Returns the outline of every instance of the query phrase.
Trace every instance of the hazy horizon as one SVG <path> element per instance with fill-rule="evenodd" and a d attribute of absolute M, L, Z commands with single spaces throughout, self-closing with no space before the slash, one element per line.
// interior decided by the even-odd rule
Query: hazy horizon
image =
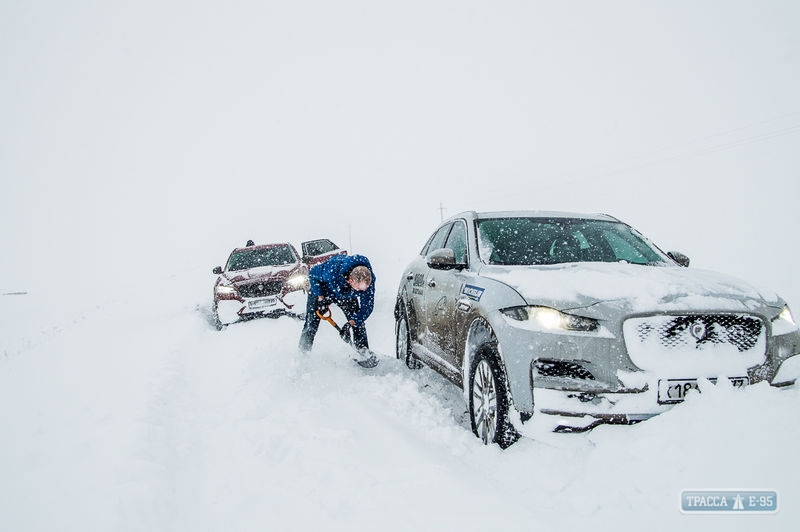
<path fill-rule="evenodd" d="M 441 219 L 464 210 L 547 209 L 611 213 L 635 226 L 665 248 L 685 251 L 695 264 L 767 283 L 797 306 L 800 290 L 795 280 L 800 156 L 800 48 L 797 35 L 800 7 L 796 2 L 535 2 L 508 6 L 475 2 L 409 2 L 394 6 L 350 0 L 344 2 L 264 3 L 159 2 L 130 4 L 34 2 L 2 6 L 0 21 L 0 181 L 0 289 L 4 291 L 63 283 L 64 276 L 101 285 L 123 278 L 218 264 L 232 247 L 250 238 L 262 241 L 328 237 L 378 259 L 406 261 Z"/>

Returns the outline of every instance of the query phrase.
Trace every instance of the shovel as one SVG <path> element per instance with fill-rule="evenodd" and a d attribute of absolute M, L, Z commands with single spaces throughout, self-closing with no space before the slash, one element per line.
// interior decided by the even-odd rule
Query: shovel
<path fill-rule="evenodd" d="M 378 363 L 377 355 L 368 349 L 360 349 L 355 346 L 352 341 L 351 335 L 343 331 L 343 329 L 333 320 L 330 308 L 327 308 L 324 314 L 317 310 L 316 312 L 317 316 L 322 320 L 326 321 L 332 325 L 347 344 L 351 346 L 360 358 L 354 359 L 356 363 L 365 368 L 374 368 Z"/>

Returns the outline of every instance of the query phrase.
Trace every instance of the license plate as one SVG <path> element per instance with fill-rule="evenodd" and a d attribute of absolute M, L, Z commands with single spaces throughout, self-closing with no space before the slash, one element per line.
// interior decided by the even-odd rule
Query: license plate
<path fill-rule="evenodd" d="M 277 303 L 277 298 L 273 297 L 269 297 L 271 298 L 267 298 L 249 301 L 248 306 L 249 309 L 256 309 L 268 307 L 273 306 Z"/>
<path fill-rule="evenodd" d="M 691 390 L 699 390 L 696 379 L 661 379 L 658 385 L 658 403 L 663 404 L 678 403 L 684 401 L 686 394 Z M 734 388 L 740 388 L 750 383 L 748 377 L 730 377 L 729 380 Z M 716 383 L 717 378 L 709 378 L 709 382 Z"/>

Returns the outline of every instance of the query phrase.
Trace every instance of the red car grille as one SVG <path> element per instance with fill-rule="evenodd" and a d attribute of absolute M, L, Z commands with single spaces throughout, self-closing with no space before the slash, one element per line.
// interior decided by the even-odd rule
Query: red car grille
<path fill-rule="evenodd" d="M 251 298 L 257 298 L 277 295 L 281 293 L 283 285 L 282 281 L 262 281 L 248 284 L 240 285 L 237 287 L 239 292 L 242 297 Z"/>

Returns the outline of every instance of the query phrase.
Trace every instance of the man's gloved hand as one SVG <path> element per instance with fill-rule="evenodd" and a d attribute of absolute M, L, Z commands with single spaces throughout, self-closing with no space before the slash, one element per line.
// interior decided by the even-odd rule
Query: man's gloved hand
<path fill-rule="evenodd" d="M 351 343 L 351 331 L 352 327 L 349 323 L 345 323 L 340 329 L 339 333 L 341 338 L 347 343 Z"/>
<path fill-rule="evenodd" d="M 324 315 L 328 310 L 331 303 L 331 300 L 327 299 L 328 298 L 323 298 L 322 300 L 318 299 L 316 305 L 316 309 L 319 313 Z"/>

